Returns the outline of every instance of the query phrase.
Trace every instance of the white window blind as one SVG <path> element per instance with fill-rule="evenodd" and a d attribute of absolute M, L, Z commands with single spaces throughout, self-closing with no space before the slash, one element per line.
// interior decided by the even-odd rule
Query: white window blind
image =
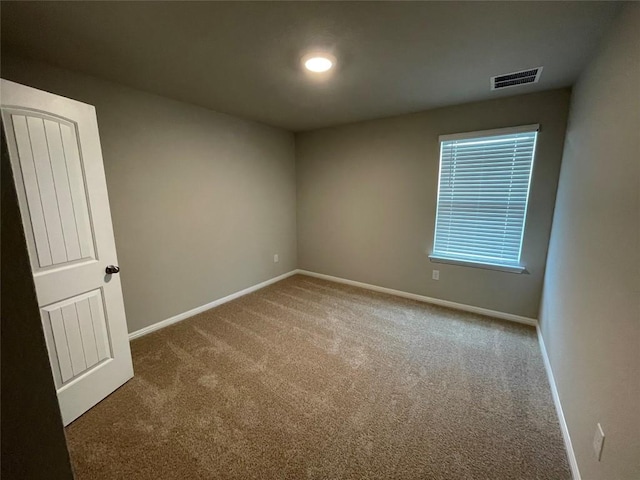
<path fill-rule="evenodd" d="M 440 137 L 440 171 L 434 247 L 430 258 L 437 260 L 449 260 L 507 267 L 515 267 L 513 271 L 521 271 L 520 259 L 538 125 L 530 125 L 521 127 Z"/>

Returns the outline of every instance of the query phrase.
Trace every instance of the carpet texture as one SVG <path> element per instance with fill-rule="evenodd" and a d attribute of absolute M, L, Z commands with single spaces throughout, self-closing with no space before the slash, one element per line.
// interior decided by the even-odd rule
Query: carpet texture
<path fill-rule="evenodd" d="M 566 456 L 534 329 L 308 277 L 298 275 L 132 342 L 135 377 L 67 428 L 68 444 L 78 480 L 114 479 L 490 479 L 571 479 Z"/>

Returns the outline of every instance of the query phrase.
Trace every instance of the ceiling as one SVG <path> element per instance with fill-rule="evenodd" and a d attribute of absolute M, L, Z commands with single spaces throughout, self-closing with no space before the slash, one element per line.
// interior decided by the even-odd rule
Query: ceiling
<path fill-rule="evenodd" d="M 25 56 L 238 116 L 297 131 L 423 110 L 443 106 L 568 86 L 576 80 L 620 5 L 608 2 L 201 2 L 2 2 L 2 53 Z M 540 83 L 491 92 L 490 76 L 544 65 Z M 338 58 L 337 68 L 329 74 L 315 76 L 300 69 L 300 58 L 310 50 L 330 51 Z"/>

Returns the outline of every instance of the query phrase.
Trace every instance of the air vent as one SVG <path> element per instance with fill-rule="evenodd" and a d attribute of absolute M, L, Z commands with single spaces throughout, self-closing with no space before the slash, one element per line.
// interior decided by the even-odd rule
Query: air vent
<path fill-rule="evenodd" d="M 495 90 L 505 88 L 529 84 L 538 82 L 542 71 L 543 67 L 535 68 L 491 77 L 491 90 Z"/>

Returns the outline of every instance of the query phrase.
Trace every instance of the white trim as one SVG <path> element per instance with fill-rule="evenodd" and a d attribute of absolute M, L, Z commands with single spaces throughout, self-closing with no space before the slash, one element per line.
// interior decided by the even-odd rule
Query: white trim
<path fill-rule="evenodd" d="M 536 319 L 459 303 L 425 296 L 374 285 L 333 276 L 300 269 L 296 269 L 211 302 L 130 333 L 129 341 L 196 315 L 210 309 L 255 291 L 294 275 L 299 274 L 353 286 L 432 304 L 483 315 L 537 327 L 538 323 Z"/>
<path fill-rule="evenodd" d="M 401 291 L 337 277 L 303 270 L 297 270 L 297 273 L 326 280 L 358 287 L 370 290 L 437 305 L 455 309 L 484 315 L 496 318 L 515 322 L 532 326 L 537 326 L 537 320 L 532 318 L 517 315 L 454 302 Z"/>
<path fill-rule="evenodd" d="M 129 333 L 129 341 L 145 335 L 196 315 L 210 309 L 258 290 L 296 274 L 299 270 L 293 270 L 286 273 L 262 282 L 226 296 L 209 303 L 190 310 L 172 317 L 153 324 L 133 332 Z"/>
<path fill-rule="evenodd" d="M 431 262 L 436 263 L 448 264 L 478 268 L 519 274 L 526 273 L 526 268 L 523 266 L 512 266 L 488 263 L 484 263 L 477 261 L 464 260 L 449 258 L 435 254 L 428 255 Z"/>
<path fill-rule="evenodd" d="M 551 391 L 559 422 L 572 475 L 573 480 L 581 480 L 581 476 L 579 470 L 568 427 L 565 419 L 556 384 L 548 355 L 542 334 L 539 326 L 536 327 L 541 352 Z"/>
<path fill-rule="evenodd" d="M 440 135 L 439 138 L 439 142 L 457 140 L 473 138 L 514 134 L 517 133 L 524 133 L 538 131 L 540 130 L 540 124 L 528 124 L 530 125 L 525 125 L 480 131 L 466 132 L 454 134 Z"/>

